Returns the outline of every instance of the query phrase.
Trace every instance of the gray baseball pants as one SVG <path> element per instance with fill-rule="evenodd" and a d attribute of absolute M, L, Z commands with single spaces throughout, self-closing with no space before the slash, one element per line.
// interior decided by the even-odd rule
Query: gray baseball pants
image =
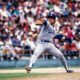
<path fill-rule="evenodd" d="M 64 57 L 62 52 L 54 46 L 54 44 L 49 42 L 45 42 L 43 43 L 38 43 L 35 50 L 33 55 L 32 56 L 30 60 L 30 63 L 34 64 L 35 63 L 37 59 L 41 54 L 42 53 L 45 51 L 46 51 L 51 54 L 60 59 L 66 70 L 68 69 L 67 63 L 65 57 Z"/>

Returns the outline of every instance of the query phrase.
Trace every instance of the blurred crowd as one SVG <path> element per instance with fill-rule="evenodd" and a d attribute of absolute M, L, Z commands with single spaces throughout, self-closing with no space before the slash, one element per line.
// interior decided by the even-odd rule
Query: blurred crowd
<path fill-rule="evenodd" d="M 40 26 L 36 24 L 35 23 L 40 16 L 46 16 L 51 11 L 52 11 L 56 14 L 57 18 L 56 16 L 55 30 L 59 33 L 55 36 L 53 43 L 54 42 L 56 46 L 57 47 L 64 53 L 65 57 L 69 56 L 73 58 L 75 56 L 79 58 L 80 48 L 80 0 L 0 0 L 0 59 L 3 60 L 9 58 L 12 59 L 14 58 L 17 59 L 20 57 L 21 53 L 24 54 L 25 52 L 24 50 L 30 49 L 33 52 L 36 46 L 36 42 L 37 36 L 39 32 Z M 7 54 L 7 58 L 6 57 Z M 11 57 L 12 55 L 12 58 Z"/>

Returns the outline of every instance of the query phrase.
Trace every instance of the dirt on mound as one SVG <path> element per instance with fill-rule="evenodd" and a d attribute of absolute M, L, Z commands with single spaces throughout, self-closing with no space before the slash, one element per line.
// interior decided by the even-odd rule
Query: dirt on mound
<path fill-rule="evenodd" d="M 11 79 L 14 80 L 80 80 L 80 73 L 53 73 L 55 74 L 50 74 L 37 76 L 31 77 L 23 78 Z"/>

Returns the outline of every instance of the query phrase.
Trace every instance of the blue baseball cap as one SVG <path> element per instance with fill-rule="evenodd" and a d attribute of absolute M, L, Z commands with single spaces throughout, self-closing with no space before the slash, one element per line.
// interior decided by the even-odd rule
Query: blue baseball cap
<path fill-rule="evenodd" d="M 47 18 L 50 18 L 55 19 L 56 17 L 55 13 L 51 11 L 51 12 L 48 13 Z"/>

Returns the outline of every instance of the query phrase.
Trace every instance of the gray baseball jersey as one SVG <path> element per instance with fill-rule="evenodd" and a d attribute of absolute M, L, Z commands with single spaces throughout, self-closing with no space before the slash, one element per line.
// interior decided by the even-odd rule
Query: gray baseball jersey
<path fill-rule="evenodd" d="M 46 26 L 44 25 L 41 26 L 41 30 L 39 34 L 37 39 L 37 43 L 42 42 L 44 41 L 42 40 L 46 40 L 52 42 L 53 40 L 53 36 L 55 35 L 55 31 L 52 25 L 47 21 L 46 22 Z"/>

